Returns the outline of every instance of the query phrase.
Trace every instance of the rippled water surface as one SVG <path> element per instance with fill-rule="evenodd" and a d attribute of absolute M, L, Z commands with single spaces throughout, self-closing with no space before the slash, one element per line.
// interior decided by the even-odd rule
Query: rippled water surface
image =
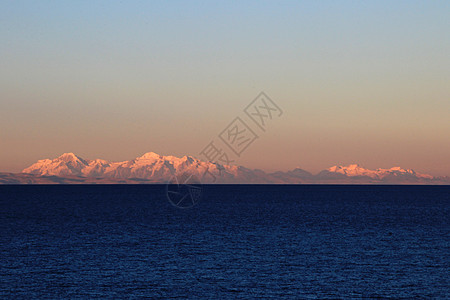
<path fill-rule="evenodd" d="M 450 187 L 423 186 L 203 186 L 203 199 L 192 209 L 177 209 L 168 203 L 163 185 L 115 186 L 82 186 L 0 186 L 0 298 L 138 298 L 144 296 L 154 298 L 281 298 L 353 298 L 369 297 L 412 298 L 450 298 Z"/>

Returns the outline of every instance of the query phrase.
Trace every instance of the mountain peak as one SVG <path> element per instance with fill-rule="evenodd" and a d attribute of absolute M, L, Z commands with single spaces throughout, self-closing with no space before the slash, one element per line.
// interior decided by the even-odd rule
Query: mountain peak
<path fill-rule="evenodd" d="M 304 183 L 415 183 L 438 183 L 447 182 L 447 179 L 441 180 L 430 175 L 417 173 L 410 169 L 403 169 L 399 167 L 371 170 L 354 163 L 346 166 L 336 165 L 315 175 L 299 168 L 285 172 L 266 173 L 260 170 L 252 170 L 241 166 L 231 165 L 221 165 L 217 163 L 205 162 L 191 156 L 176 157 L 172 156 L 163 156 L 153 152 L 148 152 L 137 158 L 129 161 L 115 162 L 110 162 L 101 159 L 85 160 L 71 152 L 62 154 L 59 158 L 40 160 L 21 172 L 42 176 L 54 175 L 62 177 L 69 176 L 79 176 L 89 178 L 111 178 L 123 180 L 133 180 L 137 178 L 162 183 L 167 182 L 176 174 L 188 173 L 199 178 L 205 183 L 287 183 L 291 184 Z"/>
<path fill-rule="evenodd" d="M 77 157 L 74 153 L 70 152 L 66 153 L 63 153 L 63 154 L 59 156 L 59 158 L 70 157 Z"/>
<path fill-rule="evenodd" d="M 336 172 L 338 170 L 351 170 L 360 169 L 364 169 L 360 164 L 354 163 L 355 164 L 350 164 L 346 166 L 340 165 L 336 165 L 332 167 L 331 167 L 327 170 L 333 171 L 331 172 Z"/>
<path fill-rule="evenodd" d="M 137 158 L 138 159 L 158 159 L 162 157 L 158 154 L 153 152 L 148 152 Z"/>
<path fill-rule="evenodd" d="M 64 153 L 57 158 L 64 161 L 75 161 L 80 160 L 82 161 L 83 159 L 73 153 L 69 152 L 70 153 Z"/>
<path fill-rule="evenodd" d="M 187 161 L 190 163 L 194 162 L 195 161 L 197 160 L 195 158 L 191 156 L 186 156 L 186 155 L 182 157 L 182 160 Z"/>
<path fill-rule="evenodd" d="M 362 167 L 358 164 L 351 164 L 346 167 L 346 168 L 351 169 L 355 169 L 360 168 Z"/>

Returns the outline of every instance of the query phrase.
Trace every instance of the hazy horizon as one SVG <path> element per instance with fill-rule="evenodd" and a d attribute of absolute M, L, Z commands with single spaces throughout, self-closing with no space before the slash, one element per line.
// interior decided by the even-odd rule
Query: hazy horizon
<path fill-rule="evenodd" d="M 291 169 L 281 170 L 280 169 L 274 170 L 270 170 L 275 172 L 280 171 L 284 172 L 287 171 L 291 171 L 295 169 L 301 169 L 315 175 L 322 171 L 332 169 L 335 167 L 352 168 L 357 167 L 365 169 L 372 171 L 393 169 L 400 168 L 404 170 L 408 170 L 410 168 L 403 168 L 400 166 L 392 166 L 385 168 L 375 168 L 371 169 L 361 164 L 357 163 L 352 163 L 345 165 L 334 165 L 315 172 L 311 172 L 310 170 L 304 169 L 299 166 L 293 167 Z M 202 158 L 197 155 L 193 155 L 175 156 L 168 154 L 166 155 L 153 152 L 150 151 L 129 159 L 113 161 L 114 160 L 109 160 L 108 163 L 116 163 L 130 162 L 133 160 L 140 158 L 148 159 L 148 155 L 152 156 L 156 155 L 169 161 L 172 161 L 172 158 L 176 160 L 181 159 L 185 156 L 192 157 L 201 161 L 208 162 L 208 160 Z M 72 154 L 80 159 L 85 160 L 89 163 L 93 162 L 98 159 L 103 160 L 105 159 L 101 157 L 83 157 L 75 153 L 71 152 L 67 152 L 55 157 L 49 157 L 43 158 L 29 166 L 23 171 L 30 172 L 25 170 L 35 165 L 44 166 L 38 162 L 44 160 L 50 160 L 51 164 L 55 161 L 66 161 L 67 157 L 71 159 Z M 234 165 L 246 167 L 245 165 L 241 165 L 236 163 L 231 163 L 228 165 Z M 412 170 L 419 174 L 428 175 L 432 174 L 424 174 L 418 170 Z M 220 164 L 225 165 L 225 163 L 218 161 L 214 161 Z M 50 163 L 46 163 L 47 166 L 50 166 Z M 145 164 L 149 164 L 147 161 Z"/>
<path fill-rule="evenodd" d="M 113 161 L 129 160 L 148 152 L 178 156 L 190 155 L 203 159 L 198 153 L 211 141 L 235 118 L 243 115 L 243 110 L 263 90 L 283 111 L 283 116 L 273 119 L 265 132 L 252 125 L 258 137 L 240 157 L 234 156 L 235 164 L 271 171 L 299 168 L 315 173 L 331 166 L 357 163 L 369 169 L 399 167 L 437 176 L 450 176 L 450 34 L 450 3 L 446 1 L 428 1 L 301 2 L 288 1 L 280 3 L 262 1 L 215 3 L 92 1 L 94 2 L 5 1 L 0 12 L 0 108 L 0 172 L 19 172 L 39 159 L 54 158 L 69 151 L 88 159 L 102 158 Z"/>

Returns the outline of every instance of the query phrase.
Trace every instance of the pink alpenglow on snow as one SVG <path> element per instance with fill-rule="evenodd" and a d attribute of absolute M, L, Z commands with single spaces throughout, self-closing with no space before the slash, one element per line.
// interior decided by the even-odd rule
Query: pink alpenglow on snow
<path fill-rule="evenodd" d="M 242 166 L 228 165 L 203 161 L 191 156 L 176 157 L 172 156 L 163 156 L 153 152 L 149 152 L 130 161 L 112 162 L 101 159 L 88 160 L 71 153 L 66 153 L 54 159 L 46 159 L 40 160 L 22 171 L 21 177 L 16 179 L 16 183 L 45 183 L 45 178 L 50 179 L 58 177 L 57 183 L 165 183 L 171 180 L 173 176 L 185 173 L 196 176 L 203 183 L 241 183 L 245 184 L 260 183 L 287 184 L 313 184 L 317 183 L 332 184 L 450 184 L 449 177 L 434 177 L 430 175 L 418 173 L 413 170 L 396 167 L 385 169 L 380 168 L 375 170 L 367 169 L 357 164 L 353 164 L 346 166 L 333 166 L 314 175 L 300 168 L 284 172 L 279 171 L 270 173 L 255 169 L 250 169 Z M 0 176 L 0 182 L 7 183 L 13 182 L 14 174 Z M 39 180 L 33 179 L 40 176 Z"/>

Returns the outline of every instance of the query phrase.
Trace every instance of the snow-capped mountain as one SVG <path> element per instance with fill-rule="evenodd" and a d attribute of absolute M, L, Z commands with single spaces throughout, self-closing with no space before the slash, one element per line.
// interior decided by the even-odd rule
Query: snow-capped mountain
<path fill-rule="evenodd" d="M 59 176 L 70 175 L 84 175 L 83 170 L 89 163 L 85 160 L 79 157 L 72 153 L 65 153 L 57 158 L 52 160 L 48 159 L 39 160 L 39 161 L 27 168 L 22 171 L 22 173 L 27 173 L 41 175 L 55 175 Z"/>
<path fill-rule="evenodd" d="M 386 183 L 412 183 L 416 182 L 418 183 L 430 181 L 437 179 L 430 175 L 426 174 L 417 173 L 413 170 L 409 169 L 404 169 L 399 167 L 395 167 L 388 169 L 379 168 L 375 170 L 366 169 L 357 164 L 353 164 L 346 166 L 334 166 L 323 171 L 316 175 L 316 179 L 329 180 L 350 179 L 354 181 L 362 181 Z"/>
<path fill-rule="evenodd" d="M 195 176 L 203 182 L 208 183 L 214 182 L 223 183 L 238 183 L 242 182 L 251 183 L 266 183 L 273 182 L 270 177 L 262 171 L 255 170 L 251 170 L 241 166 L 223 165 L 216 163 L 201 161 L 191 156 L 184 156 L 180 158 L 173 156 L 162 156 L 152 152 L 148 152 L 141 156 L 130 161 L 114 162 L 99 159 L 93 160 L 86 160 L 72 153 L 66 153 L 52 160 L 48 159 L 41 160 L 22 171 L 22 173 L 26 173 L 43 176 L 72 176 L 95 177 L 119 179 L 144 179 L 156 182 L 165 182 L 170 181 L 173 177 L 186 173 Z"/>
<path fill-rule="evenodd" d="M 369 170 L 357 164 L 345 166 L 333 166 L 314 175 L 302 169 L 298 168 L 284 172 L 267 173 L 261 170 L 253 170 L 241 166 L 227 165 L 203 161 L 191 156 L 176 157 L 172 156 L 162 156 L 153 152 L 149 152 L 132 160 L 119 162 L 111 162 L 100 159 L 90 160 L 82 158 L 72 153 L 66 153 L 54 159 L 43 159 L 23 170 L 20 176 L 4 173 L 0 178 L 0 183 L 42 183 L 50 180 L 50 183 L 165 183 L 182 174 L 187 174 L 194 176 L 203 183 L 268 183 L 297 184 L 301 183 L 350 184 L 450 184 L 450 179 L 446 177 L 435 177 L 425 174 L 417 173 L 413 170 L 396 167 L 385 169 Z"/>

